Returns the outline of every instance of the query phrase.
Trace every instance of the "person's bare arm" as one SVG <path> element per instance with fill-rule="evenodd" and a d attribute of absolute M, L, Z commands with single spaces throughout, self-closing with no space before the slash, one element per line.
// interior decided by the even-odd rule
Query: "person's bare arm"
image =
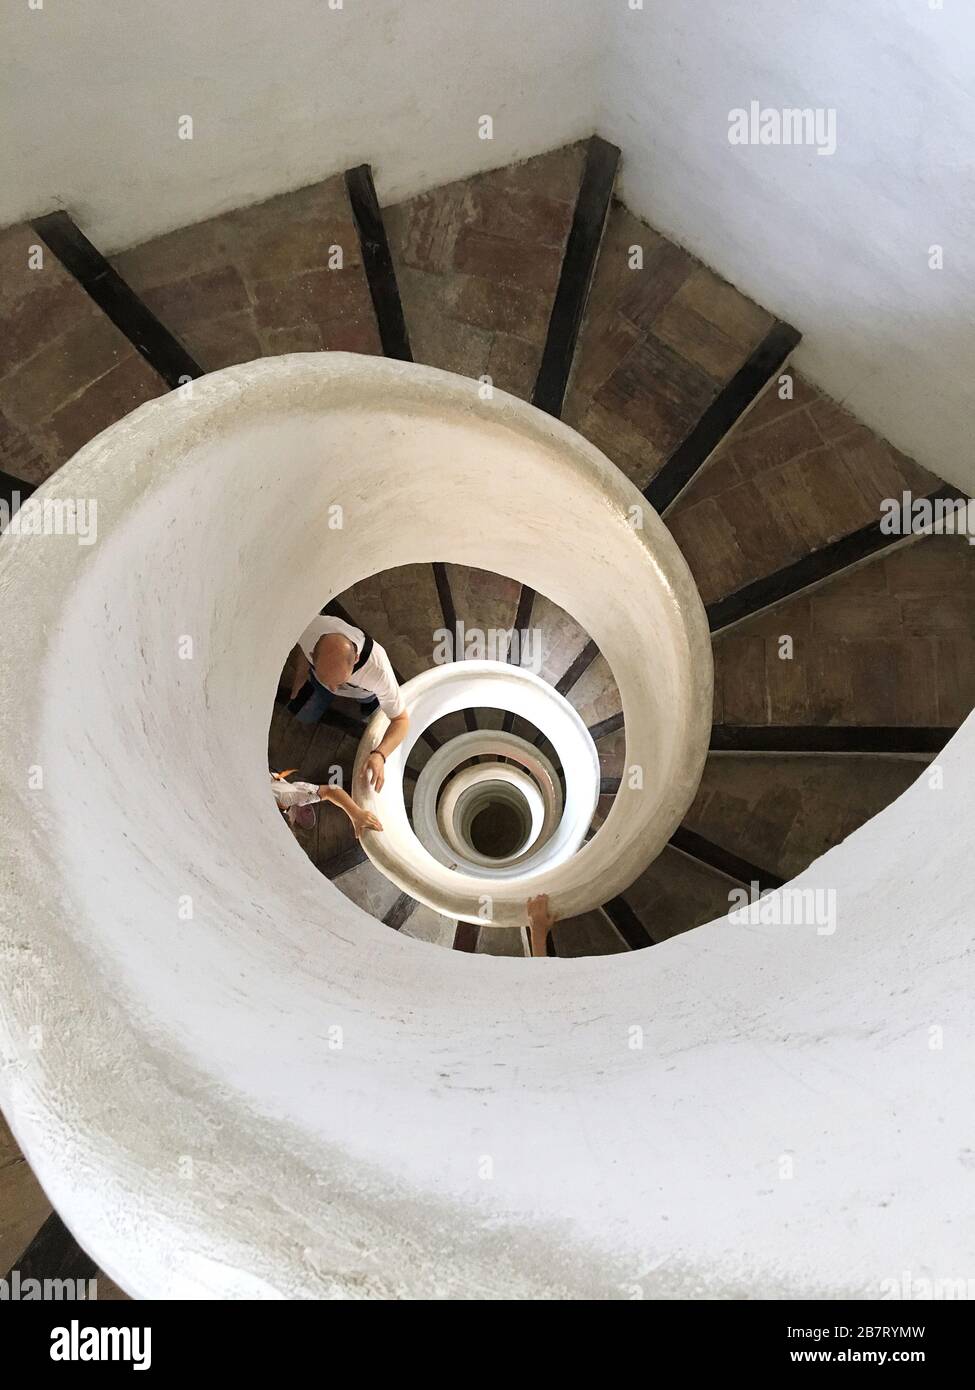
<path fill-rule="evenodd" d="M 391 720 L 382 739 L 366 760 L 365 769 L 366 776 L 376 791 L 381 790 L 385 779 L 385 760 L 405 739 L 409 726 L 409 716 L 405 711 Z"/>
<path fill-rule="evenodd" d="M 532 957 L 546 956 L 548 935 L 556 920 L 551 912 L 547 894 L 540 894 L 528 900 L 527 911 L 530 935 Z"/>
<path fill-rule="evenodd" d="M 347 814 L 352 824 L 357 840 L 365 830 L 381 831 L 383 827 L 377 817 L 360 806 L 340 787 L 329 785 L 323 785 L 318 788 L 321 800 L 337 805 Z"/>

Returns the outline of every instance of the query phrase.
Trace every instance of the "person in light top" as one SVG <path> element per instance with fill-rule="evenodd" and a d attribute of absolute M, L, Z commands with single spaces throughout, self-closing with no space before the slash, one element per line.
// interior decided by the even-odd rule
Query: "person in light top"
<path fill-rule="evenodd" d="M 337 696 L 360 702 L 363 715 L 368 717 L 380 707 L 389 720 L 388 727 L 366 761 L 364 770 L 368 780 L 378 792 L 384 784 L 386 758 L 406 737 L 409 720 L 398 682 L 385 649 L 361 630 L 337 618 L 319 615 L 303 630 L 294 653 L 295 673 L 288 708 L 301 723 L 317 723 Z"/>
<path fill-rule="evenodd" d="M 341 808 L 350 819 L 357 840 L 365 830 L 381 831 L 383 827 L 377 817 L 358 805 L 342 788 L 328 784 L 318 785 L 306 782 L 287 782 L 291 772 L 271 773 L 272 791 L 279 808 L 291 825 L 307 829 L 313 828 L 315 821 L 314 805 L 320 802 L 328 802 Z"/>

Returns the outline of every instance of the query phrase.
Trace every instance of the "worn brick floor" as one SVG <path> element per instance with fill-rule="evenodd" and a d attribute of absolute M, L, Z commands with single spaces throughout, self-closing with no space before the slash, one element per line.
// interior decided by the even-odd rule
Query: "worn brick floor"
<path fill-rule="evenodd" d="M 537 373 L 584 161 L 584 146 L 578 145 L 443 186 L 385 210 L 385 220 L 415 360 L 474 378 L 489 376 L 496 387 L 528 399 Z"/>
<path fill-rule="evenodd" d="M 667 519 L 707 603 L 879 519 L 882 500 L 910 491 L 920 497 L 940 486 L 942 481 L 920 467 L 791 370 L 794 398 L 782 400 L 774 382 L 706 465 L 693 485 L 678 499 Z"/>
<path fill-rule="evenodd" d="M 715 721 L 733 724 L 828 724 L 957 726 L 975 706 L 975 549 L 959 536 L 931 536 L 914 542 L 718 636 L 715 642 Z M 793 638 L 793 659 L 781 660 L 782 636 Z"/>
<path fill-rule="evenodd" d="M 132 409 L 163 392 L 167 386 L 105 316 L 26 223 L 0 231 L 0 317 L 4 327 L 0 340 L 0 469 L 35 484 L 47 478 L 86 442 Z M 31 260 L 41 255 L 40 268 L 31 269 Z"/>
<path fill-rule="evenodd" d="M 691 828 L 743 858 L 786 879 L 792 878 L 894 800 L 924 772 L 925 762 L 903 758 L 791 756 L 743 756 L 722 754 L 709 757 L 699 792 L 685 820 Z"/>
<path fill-rule="evenodd" d="M 208 372 L 266 355 L 326 349 L 380 354 L 381 347 L 343 178 L 337 177 L 158 237 L 113 257 L 115 268 Z"/>
<path fill-rule="evenodd" d="M 772 317 L 688 254 L 630 214 L 620 203 L 614 203 L 609 217 L 578 350 L 564 418 L 599 447 L 642 489 L 773 325 Z"/>
<path fill-rule="evenodd" d="M 772 316 L 617 203 L 611 213 L 577 356 L 564 417 L 609 456 L 642 489 L 652 479 L 771 327 Z M 689 563 L 705 602 L 710 602 L 878 518 L 880 502 L 907 489 L 923 496 L 941 483 L 788 367 L 789 387 L 774 381 L 672 508 L 667 520 Z M 634 248 L 642 251 L 642 266 L 634 266 Z"/>

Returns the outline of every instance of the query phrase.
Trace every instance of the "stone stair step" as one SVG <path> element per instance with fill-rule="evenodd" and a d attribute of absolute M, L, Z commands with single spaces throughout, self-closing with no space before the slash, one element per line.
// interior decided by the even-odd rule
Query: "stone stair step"
<path fill-rule="evenodd" d="M 684 825 L 743 858 L 766 867 L 785 879 L 790 879 L 897 798 L 919 776 L 919 763 L 905 759 L 721 755 L 709 757 L 696 799 L 684 819 Z"/>
<path fill-rule="evenodd" d="M 668 846 L 622 895 L 646 930 L 657 943 L 700 925 L 724 917 L 730 908 L 729 893 L 740 885 Z"/>
<path fill-rule="evenodd" d="M 381 347 L 363 269 L 359 243 L 341 174 L 324 181 L 154 238 L 112 258 L 115 268 L 208 371 L 263 356 L 302 351 L 335 350 L 381 353 Z"/>
<path fill-rule="evenodd" d="M 836 724 L 958 726 L 975 704 L 975 549 L 958 536 L 931 536 L 869 563 L 767 613 L 761 614 L 715 638 L 715 722 L 731 724 Z M 783 637 L 792 638 L 792 656 L 782 660 Z"/>
<path fill-rule="evenodd" d="M 585 146 L 580 144 L 439 187 L 384 210 L 384 218 L 415 360 L 474 378 L 490 376 L 496 387 L 528 399 L 535 383 L 583 166 Z"/>
<path fill-rule="evenodd" d="M 27 222 L 0 231 L 0 307 L 5 325 L 0 350 L 0 470 L 36 485 L 46 479 L 91 438 L 130 411 L 167 390 L 166 382 L 151 368 L 124 334 L 110 321 Z"/>
<path fill-rule="evenodd" d="M 596 910 L 557 922 L 552 932 L 552 941 L 555 954 L 562 958 L 574 958 L 595 955 L 622 953 L 628 950 L 626 944 L 604 914 Z"/>
<path fill-rule="evenodd" d="M 707 604 L 759 580 L 846 535 L 879 520 L 882 500 L 910 491 L 921 497 L 941 486 L 941 480 L 922 469 L 790 368 L 794 395 L 782 401 L 777 383 L 773 382 L 751 412 L 740 421 L 666 518 L 686 557 Z"/>
<path fill-rule="evenodd" d="M 457 925 L 457 921 L 437 913 L 423 904 L 420 903 L 400 929 L 401 935 L 441 947 L 452 949 Z"/>
<path fill-rule="evenodd" d="M 616 203 L 611 211 L 582 332 L 564 418 L 604 451 L 642 490 L 690 432 L 721 389 L 728 383 L 772 326 L 774 318 L 684 251 Z M 642 266 L 635 265 L 636 247 L 642 256 Z"/>
<path fill-rule="evenodd" d="M 476 953 L 512 957 L 524 957 L 528 952 L 526 931 L 521 928 L 491 927 L 482 927 L 478 936 Z"/>
<path fill-rule="evenodd" d="M 385 916 L 393 907 L 400 895 L 400 889 L 383 875 L 370 861 L 367 860 L 333 879 L 335 886 L 346 896 L 381 922 Z"/>

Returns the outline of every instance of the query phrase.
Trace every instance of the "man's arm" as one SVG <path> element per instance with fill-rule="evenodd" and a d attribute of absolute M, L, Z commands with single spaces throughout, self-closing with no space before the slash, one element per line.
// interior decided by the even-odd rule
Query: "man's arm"
<path fill-rule="evenodd" d="M 403 712 L 391 719 L 383 737 L 368 758 L 365 765 L 365 775 L 376 791 L 381 791 L 385 778 L 385 760 L 405 739 L 409 726 L 409 718 L 407 712 Z"/>

